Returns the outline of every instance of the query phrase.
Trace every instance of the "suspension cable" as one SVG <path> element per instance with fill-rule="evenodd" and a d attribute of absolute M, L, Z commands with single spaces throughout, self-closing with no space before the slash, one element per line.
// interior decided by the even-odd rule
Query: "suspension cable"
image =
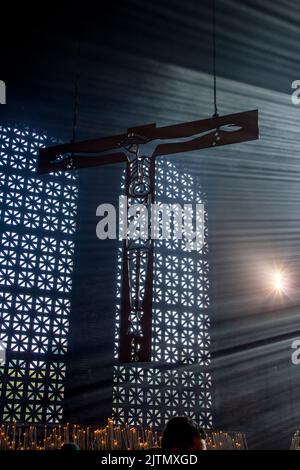
<path fill-rule="evenodd" d="M 78 121 L 78 117 L 79 97 L 79 80 L 78 63 L 80 56 L 80 42 L 78 42 L 77 55 L 76 54 L 77 62 L 77 71 L 75 76 L 74 93 L 74 105 L 73 116 L 72 137 L 72 142 L 73 144 L 76 140 L 76 136 Z"/>
<path fill-rule="evenodd" d="M 214 99 L 214 112 L 213 117 L 218 117 L 217 98 L 217 79 L 216 64 L 217 60 L 216 51 L 216 0 L 213 0 L 212 5 L 212 21 L 213 51 L 213 77 Z"/>

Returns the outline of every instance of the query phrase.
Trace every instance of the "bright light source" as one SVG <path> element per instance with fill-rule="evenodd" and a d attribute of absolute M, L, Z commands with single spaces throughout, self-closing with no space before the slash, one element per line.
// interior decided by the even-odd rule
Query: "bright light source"
<path fill-rule="evenodd" d="M 273 279 L 274 288 L 275 290 L 280 291 L 284 290 L 284 278 L 282 273 L 280 272 L 275 272 L 274 275 L 274 281 Z"/>
<path fill-rule="evenodd" d="M 262 288 L 262 292 L 268 297 L 272 298 L 277 301 L 281 298 L 282 299 L 290 298 L 294 295 L 293 280 L 293 273 L 289 266 L 273 262 L 271 262 L 267 267 L 267 264 L 261 266 L 258 270 L 257 274 L 254 274 L 257 278 Z"/>
<path fill-rule="evenodd" d="M 289 289 L 289 284 L 286 273 L 282 270 L 275 270 L 272 274 L 272 276 L 270 284 L 271 290 L 272 290 L 278 293 L 283 293 L 287 294 L 287 293 Z"/>

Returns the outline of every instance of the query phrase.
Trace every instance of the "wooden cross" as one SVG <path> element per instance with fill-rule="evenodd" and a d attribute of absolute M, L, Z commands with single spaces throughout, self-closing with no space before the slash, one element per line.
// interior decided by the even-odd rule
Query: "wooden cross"
<path fill-rule="evenodd" d="M 59 145 L 41 149 L 39 153 L 38 170 L 40 174 L 63 171 L 123 162 L 126 163 L 126 192 L 128 207 L 132 201 L 137 201 L 148 210 L 155 199 L 155 161 L 157 157 L 254 140 L 259 138 L 258 121 L 258 110 L 245 112 L 157 128 L 155 124 L 129 128 L 127 133 L 98 139 Z M 123 253 L 119 351 L 119 362 L 147 362 L 151 361 L 153 262 L 154 245 L 149 233 L 148 240 L 124 240 Z"/>

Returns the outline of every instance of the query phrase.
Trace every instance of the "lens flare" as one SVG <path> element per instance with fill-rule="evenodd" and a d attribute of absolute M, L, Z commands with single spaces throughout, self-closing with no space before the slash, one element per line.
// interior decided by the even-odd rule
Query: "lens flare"
<path fill-rule="evenodd" d="M 282 271 L 276 271 L 273 273 L 272 286 L 273 290 L 279 293 L 284 292 L 286 291 L 288 286 L 287 283 L 287 279 L 285 273 Z"/>
<path fill-rule="evenodd" d="M 274 273 L 274 289 L 277 290 L 283 290 L 283 278 L 282 273 L 278 272 Z"/>

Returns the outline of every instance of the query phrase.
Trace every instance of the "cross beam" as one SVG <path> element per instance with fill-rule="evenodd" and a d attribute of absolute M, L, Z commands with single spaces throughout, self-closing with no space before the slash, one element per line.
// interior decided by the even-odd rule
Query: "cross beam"
<path fill-rule="evenodd" d="M 259 138 L 258 121 L 258 110 L 251 111 L 157 128 L 155 124 L 129 128 L 127 133 L 93 140 L 69 143 L 41 149 L 39 153 L 38 172 L 39 174 L 126 162 L 126 190 L 128 209 L 133 202 L 145 205 L 149 213 L 155 198 L 155 161 L 156 157 L 254 140 Z M 153 282 L 153 262 L 154 248 L 149 229 L 149 238 L 145 240 L 124 240 L 123 253 L 119 356 L 119 362 L 149 362 L 151 357 L 152 292 Z"/>

